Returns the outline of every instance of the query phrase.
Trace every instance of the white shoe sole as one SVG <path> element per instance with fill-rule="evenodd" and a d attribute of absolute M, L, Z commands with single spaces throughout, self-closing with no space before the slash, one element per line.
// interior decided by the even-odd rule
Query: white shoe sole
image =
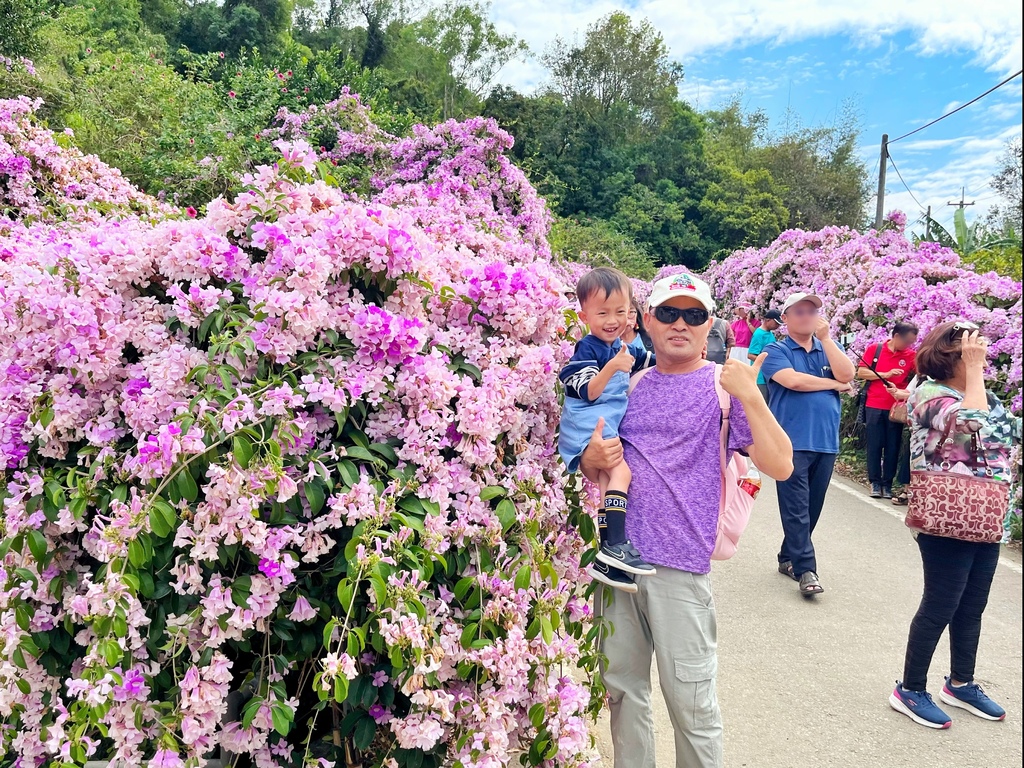
<path fill-rule="evenodd" d="M 595 558 L 610 566 L 615 567 L 624 572 L 632 575 L 643 576 L 648 576 L 655 575 L 657 571 L 654 567 L 648 565 L 645 569 L 633 567 L 622 562 L 611 556 L 606 555 L 599 549 Z"/>
<path fill-rule="evenodd" d="M 1005 719 L 1005 714 L 1001 717 L 995 717 L 986 713 L 967 703 L 959 700 L 945 691 L 945 686 L 940 691 L 939 696 L 941 701 L 950 706 L 962 709 L 980 718 L 991 721 L 1001 721 Z"/>
<path fill-rule="evenodd" d="M 889 702 L 892 708 L 898 712 L 907 716 L 916 723 L 923 726 L 934 729 L 947 729 L 951 726 L 951 722 L 943 724 L 934 723 L 926 720 L 913 713 L 902 701 L 895 693 L 890 695 Z"/>
<path fill-rule="evenodd" d="M 592 579 L 615 589 L 631 594 L 639 592 L 636 584 L 631 582 L 626 583 L 615 581 L 599 571 L 590 567 L 585 570 Z"/>

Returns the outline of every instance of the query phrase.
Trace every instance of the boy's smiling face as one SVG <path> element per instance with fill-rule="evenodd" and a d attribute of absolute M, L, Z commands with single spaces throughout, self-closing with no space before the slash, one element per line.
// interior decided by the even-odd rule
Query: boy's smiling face
<path fill-rule="evenodd" d="M 581 307 L 580 318 L 589 326 L 591 334 L 603 341 L 610 344 L 620 337 L 627 326 L 631 303 L 629 297 L 622 291 L 616 291 L 605 296 L 600 292 L 590 297 Z"/>

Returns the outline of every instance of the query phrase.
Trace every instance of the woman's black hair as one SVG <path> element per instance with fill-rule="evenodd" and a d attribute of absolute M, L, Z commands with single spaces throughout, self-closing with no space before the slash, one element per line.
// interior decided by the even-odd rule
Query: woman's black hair
<path fill-rule="evenodd" d="M 644 312 L 638 300 L 634 297 L 631 304 L 636 312 L 637 335 L 641 340 L 647 350 L 653 350 L 653 345 L 652 340 L 643 321 Z"/>

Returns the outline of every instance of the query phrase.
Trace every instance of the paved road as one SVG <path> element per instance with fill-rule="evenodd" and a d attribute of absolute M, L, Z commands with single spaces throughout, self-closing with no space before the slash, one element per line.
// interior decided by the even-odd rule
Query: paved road
<path fill-rule="evenodd" d="M 918 550 L 895 507 L 868 499 L 854 484 L 835 480 L 815 537 L 820 576 L 827 593 L 809 602 L 797 593 L 796 584 L 775 572 L 775 554 L 782 535 L 773 483 L 767 481 L 735 558 L 715 565 L 713 578 L 719 619 L 720 667 L 718 687 L 725 728 L 725 766 L 760 768 L 885 768 L 899 765 L 1009 768 L 1022 765 L 1022 595 L 1021 557 L 1007 552 L 999 565 L 984 621 L 977 674 L 978 681 L 1009 711 L 1004 723 L 982 721 L 961 710 L 949 710 L 955 724 L 947 731 L 926 730 L 890 709 L 886 699 L 901 673 L 907 631 L 921 595 L 922 577 Z M 660 696 L 655 695 L 659 768 L 674 767 L 673 732 Z M 944 637 L 937 651 L 929 683 L 935 693 L 948 664 L 948 644 Z M 612 751 L 606 716 L 598 733 L 604 764 L 610 767 Z"/>

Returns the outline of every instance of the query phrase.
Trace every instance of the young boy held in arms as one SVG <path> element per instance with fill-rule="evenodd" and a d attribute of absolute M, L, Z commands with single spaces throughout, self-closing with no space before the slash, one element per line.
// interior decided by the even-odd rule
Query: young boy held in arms
<path fill-rule="evenodd" d="M 599 425 L 604 438 L 614 438 L 626 409 L 629 380 L 633 373 L 654 365 L 654 355 L 649 352 L 635 358 L 620 338 L 627 325 L 632 299 L 632 286 L 628 278 L 616 269 L 600 267 L 584 275 L 578 283 L 576 293 L 581 308 L 580 319 L 589 326 L 589 334 L 578 343 L 573 356 L 558 376 L 565 387 L 565 400 L 560 422 L 559 451 L 570 473 L 578 470 L 581 456 Z M 628 466 L 623 462 L 588 479 L 598 484 L 602 497 L 599 519 L 600 548 L 588 572 L 595 580 L 628 592 L 637 592 L 632 576 L 654 575 L 655 568 L 644 561 L 626 537 L 626 502 L 631 476 Z"/>

